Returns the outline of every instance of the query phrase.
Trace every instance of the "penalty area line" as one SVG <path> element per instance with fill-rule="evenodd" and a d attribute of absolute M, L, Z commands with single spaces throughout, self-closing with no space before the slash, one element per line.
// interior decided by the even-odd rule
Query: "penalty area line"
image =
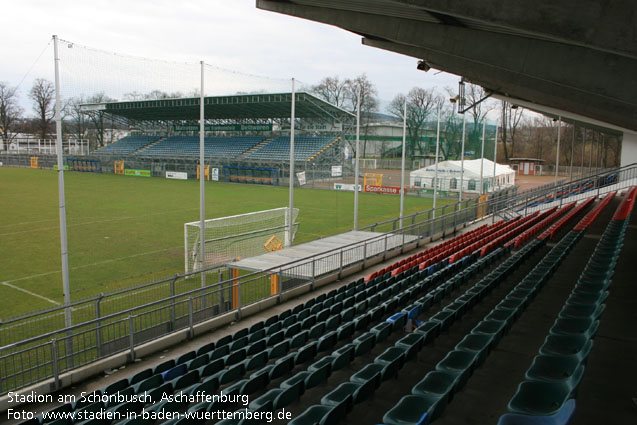
<path fill-rule="evenodd" d="M 1 284 L 25 293 L 31 295 L 49 302 L 56 305 L 60 305 L 61 304 L 49 298 L 42 296 L 38 294 L 19 287 L 11 284 L 7 282 L 0 282 Z"/>

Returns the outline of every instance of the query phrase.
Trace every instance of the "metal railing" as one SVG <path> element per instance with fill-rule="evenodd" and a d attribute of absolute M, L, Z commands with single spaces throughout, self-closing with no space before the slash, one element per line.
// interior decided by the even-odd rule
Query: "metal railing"
<path fill-rule="evenodd" d="M 313 285 L 316 280 L 327 275 L 336 274 L 340 277 L 346 268 L 359 265 L 365 268 L 367 261 L 413 245 L 419 240 L 446 233 L 491 213 L 494 221 L 497 214 L 507 211 L 519 211 L 520 207 L 527 206 L 552 193 L 556 194 L 566 188 L 587 183 L 585 178 L 559 186 L 550 187 L 543 193 L 522 193 L 480 202 L 473 200 L 441 206 L 435 210 L 402 216 L 404 227 L 400 228 L 397 223 L 398 218 L 373 224 L 365 229 L 385 232 L 362 241 L 266 270 L 227 278 L 219 276 L 219 281 L 202 288 L 198 277 L 201 272 L 179 275 L 135 288 L 97 297 L 2 323 L 0 329 L 6 339 L 7 331 L 37 326 L 58 316 L 61 324 L 65 308 L 71 309 L 75 325 L 67 328 L 61 327 L 0 346 L 0 394 L 53 378 L 58 388 L 60 374 L 117 353 L 130 352 L 130 359 L 134 358 L 135 347 L 179 330 L 190 329 L 191 333 L 195 325 L 232 311 L 240 316 L 242 308 L 306 284 Z M 633 165 L 612 171 L 616 176 L 613 181 L 608 181 L 609 173 L 587 180 L 595 186 L 587 192 L 589 197 L 595 195 L 602 186 L 633 186 L 637 179 L 637 168 Z M 151 292 L 154 300 L 136 305 L 141 294 Z M 104 314 L 105 306 L 116 304 L 120 307 L 120 311 Z M 219 269 L 208 269 L 206 273 L 219 273 Z"/>

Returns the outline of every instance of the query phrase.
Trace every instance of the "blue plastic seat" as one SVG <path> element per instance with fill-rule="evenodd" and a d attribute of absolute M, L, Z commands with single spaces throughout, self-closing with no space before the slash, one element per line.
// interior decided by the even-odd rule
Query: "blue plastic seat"
<path fill-rule="evenodd" d="M 564 404 L 568 399 L 571 393 L 571 389 L 566 383 L 562 383 L 534 381 L 524 381 L 518 387 L 517 391 L 508 404 L 509 411 L 513 413 L 538 416 L 549 416 L 557 414 L 562 408 Z"/>
<path fill-rule="evenodd" d="M 568 399 L 554 415 L 547 415 L 537 416 L 511 413 L 503 415 L 499 418 L 497 425 L 568 425 L 573 417 L 576 407 L 576 403 L 575 399 Z"/>
<path fill-rule="evenodd" d="M 387 425 L 427 425 L 439 415 L 439 411 L 438 406 L 441 398 L 434 396 L 408 395 L 401 398 L 398 403 L 384 414 L 383 419 L 383 423 Z"/>

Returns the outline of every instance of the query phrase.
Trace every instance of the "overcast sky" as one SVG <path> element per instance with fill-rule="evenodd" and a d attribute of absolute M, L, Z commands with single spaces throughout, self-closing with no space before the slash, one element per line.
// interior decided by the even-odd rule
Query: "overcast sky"
<path fill-rule="evenodd" d="M 53 78 L 52 46 L 49 42 L 52 35 L 83 45 L 123 54 L 174 61 L 197 62 L 201 60 L 219 67 L 276 78 L 296 78 L 307 84 L 313 84 L 326 76 L 353 77 L 364 73 L 376 84 L 380 98 L 384 103 L 415 86 L 457 87 L 458 77 L 433 70 L 425 73 L 416 69 L 416 59 L 362 45 L 360 36 L 330 26 L 256 9 L 254 0 L 107 0 L 78 1 L 74 0 L 18 0 L 4 2 L 0 18 L 0 33 L 2 41 L 2 66 L 0 70 L 0 80 L 16 86 L 27 75 L 19 89 L 24 97 L 35 77 Z"/>

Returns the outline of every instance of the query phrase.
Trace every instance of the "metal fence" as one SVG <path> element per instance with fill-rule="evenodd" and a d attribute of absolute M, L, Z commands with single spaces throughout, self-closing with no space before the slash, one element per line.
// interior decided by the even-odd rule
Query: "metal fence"
<path fill-rule="evenodd" d="M 227 269 L 207 269 L 209 286 L 200 287 L 199 273 L 177 275 L 171 278 L 56 308 L 4 322 L 0 327 L 3 340 L 14 339 L 0 348 L 0 394 L 53 378 L 58 386 L 60 374 L 114 354 L 129 351 L 132 357 L 137 346 L 179 330 L 186 329 L 227 312 L 236 312 L 240 317 L 242 308 L 270 297 L 275 297 L 300 285 L 313 284 L 315 280 L 330 274 L 341 274 L 347 267 L 360 265 L 364 268 L 370 259 L 412 246 L 415 241 L 454 231 L 457 227 L 483 217 L 491 210 L 494 221 L 496 214 L 512 213 L 523 214 L 528 212 L 524 207 L 550 194 L 555 194 L 575 184 L 583 184 L 588 180 L 582 179 L 565 185 L 547 188 L 541 193 L 526 193 L 492 197 L 483 202 L 474 199 L 374 224 L 363 229 L 384 233 L 373 236 L 366 240 L 302 259 L 268 270 L 230 277 Z M 587 179 L 595 186 L 588 196 L 594 196 L 601 186 L 626 187 L 635 184 L 637 177 L 637 166 L 614 170 L 615 179 L 609 183 L 608 173 Z M 64 310 L 71 309 L 74 325 L 64 329 Z M 271 291 L 272 276 L 278 276 L 277 291 Z M 37 335 L 29 335 L 35 329 Z"/>

